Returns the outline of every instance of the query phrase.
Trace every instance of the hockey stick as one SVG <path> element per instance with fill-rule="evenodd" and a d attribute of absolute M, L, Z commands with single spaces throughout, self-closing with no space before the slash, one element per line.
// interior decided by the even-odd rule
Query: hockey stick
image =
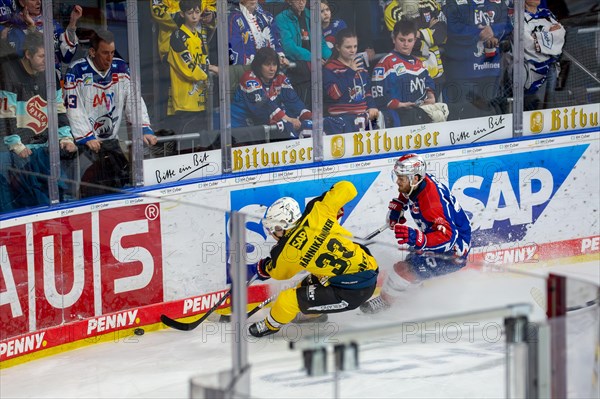
<path fill-rule="evenodd" d="M 194 329 L 209 317 L 216 309 L 220 307 L 231 294 L 231 290 L 229 290 L 219 301 L 200 318 L 195 321 L 187 323 L 178 321 L 163 314 L 160 318 L 162 323 L 169 327 L 183 331 L 189 331 Z M 356 237 L 358 240 L 367 241 L 373 238 L 388 228 L 390 224 L 386 224 L 369 234 L 364 238 Z M 273 295 L 250 311 L 248 312 L 247 317 L 252 316 L 273 300 L 274 300 L 277 295 Z M 221 315 L 219 321 L 226 322 L 230 321 L 231 315 Z M 249 285 L 258 278 L 255 274 L 248 282 Z"/>
<path fill-rule="evenodd" d="M 358 237 L 356 237 L 354 238 L 360 241 L 368 241 L 372 239 L 384 231 L 389 228 L 389 224 L 387 223 L 381 226 L 381 227 L 370 233 L 365 237 L 364 238 Z"/>
<path fill-rule="evenodd" d="M 247 313 L 247 318 L 248 318 L 257 313 L 276 298 L 279 295 L 276 293 L 252 309 Z M 388 228 L 389 228 L 389 224 L 385 224 L 376 230 L 372 232 L 365 237 L 364 238 L 356 237 L 359 240 L 363 241 L 367 241 L 375 237 Z M 219 321 L 220 322 L 231 322 L 231 315 L 221 315 Z"/>
<path fill-rule="evenodd" d="M 194 329 L 200 325 L 204 321 L 225 302 L 225 300 L 231 296 L 232 291 L 231 289 L 223 295 L 220 300 L 215 303 L 204 315 L 195 321 L 187 323 L 178 321 L 167 316 L 162 314 L 160 318 L 162 323 L 171 328 L 183 331 L 189 331 Z M 254 275 L 247 283 L 247 287 L 251 284 L 257 279 L 257 275 Z"/>
<path fill-rule="evenodd" d="M 246 316 L 248 318 L 255 314 L 262 309 L 271 302 L 278 296 L 278 293 L 276 293 L 249 311 Z M 224 322 L 226 323 L 231 321 L 231 315 L 221 315 L 219 321 L 220 322 Z"/>

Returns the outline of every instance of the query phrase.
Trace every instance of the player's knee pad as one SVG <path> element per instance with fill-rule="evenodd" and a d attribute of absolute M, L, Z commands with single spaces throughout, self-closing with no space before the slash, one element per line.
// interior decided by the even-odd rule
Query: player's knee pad
<path fill-rule="evenodd" d="M 404 261 L 400 261 L 395 263 L 393 267 L 394 273 L 410 283 L 414 283 L 418 281 L 418 278 L 411 267 L 411 263 Z"/>
<path fill-rule="evenodd" d="M 401 276 L 393 272 L 388 275 L 384 281 L 381 292 L 382 292 L 382 295 L 395 298 L 399 296 L 411 286 L 411 282 L 410 282 Z"/>

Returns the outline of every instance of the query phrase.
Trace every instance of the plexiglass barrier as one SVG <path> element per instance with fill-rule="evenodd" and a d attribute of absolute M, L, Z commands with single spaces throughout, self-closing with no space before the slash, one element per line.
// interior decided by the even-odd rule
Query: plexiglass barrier
<path fill-rule="evenodd" d="M 566 278 L 562 298 L 556 298 L 547 276 L 514 270 L 509 267 L 501 272 L 470 269 L 425 281 L 420 288 L 408 291 L 388 311 L 373 315 L 364 315 L 359 310 L 329 315 L 327 322 L 286 325 L 278 334 L 250 343 L 249 356 L 251 364 L 251 397 L 265 397 L 275 390 L 288 397 L 405 397 L 567 397 L 571 398 L 598 397 L 598 364 L 599 325 L 598 285 L 573 278 Z M 558 317 L 548 317 L 547 298 L 564 304 L 565 315 Z M 390 268 L 382 265 L 384 272 Z"/>
<path fill-rule="evenodd" d="M 135 0 L 77 6 L 44 0 L 42 14 L 39 9 L 30 11 L 39 29 L 44 23 L 56 27 L 46 32 L 48 51 L 56 56 L 46 58 L 46 72 L 56 69 L 60 77 L 38 83 L 50 91 L 63 90 L 55 102 L 47 98 L 49 141 L 45 144 L 48 154 L 37 157 L 38 142 L 22 143 L 35 155 L 28 161 L 6 146 L 2 174 L 5 195 L 34 197 L 28 201 L 3 198 L 2 212 L 73 200 L 110 192 L 78 185 L 84 181 L 122 189 L 157 184 L 169 180 L 144 173 L 143 169 L 160 169 L 157 165 L 186 164 L 193 156 L 219 159 L 218 169 L 209 175 L 278 167 L 293 167 L 317 161 L 372 155 L 368 148 L 385 148 L 385 153 L 474 143 L 475 133 L 495 131 L 482 140 L 504 140 L 514 136 L 597 128 L 600 85 L 598 78 L 598 14 L 593 1 L 529 10 L 521 0 L 511 8 L 503 2 L 466 3 L 453 1 L 403 4 L 376 0 L 272 2 L 204 1 L 196 12 L 201 16 L 195 27 L 179 29 L 186 16 L 175 4 L 159 1 L 149 4 Z M 7 25 L 4 92 L 12 93 L 10 57 L 19 57 L 28 21 L 17 10 Z M 112 32 L 105 44 L 114 49 L 114 71 L 107 74 L 96 55 L 97 33 Z M 9 170 L 19 167 L 52 177 L 49 184 L 38 189 L 42 194 L 28 193 L 35 182 L 25 184 Z M 396 21 L 403 19 L 413 21 L 396 33 L 415 38 L 412 49 L 397 47 L 392 37 Z M 280 67 L 273 78 L 261 69 L 271 60 Z M 63 132 L 73 136 L 76 152 L 62 137 Z M 39 122 L 23 137 L 38 136 Z M 184 44 L 187 36 L 194 36 L 194 49 Z M 25 109 L 35 120 L 34 106 Z M 296 15 L 302 15 L 304 23 L 298 26 Z M 93 73 L 83 71 L 87 62 Z M 185 178 L 205 177 L 191 174 Z"/>

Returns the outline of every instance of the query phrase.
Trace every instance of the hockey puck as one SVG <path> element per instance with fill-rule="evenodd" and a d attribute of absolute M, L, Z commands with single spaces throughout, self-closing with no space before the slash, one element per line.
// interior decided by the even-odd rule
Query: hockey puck
<path fill-rule="evenodd" d="M 145 332 L 144 329 L 140 328 L 136 328 L 135 327 L 134 334 L 139 336 L 144 335 Z"/>

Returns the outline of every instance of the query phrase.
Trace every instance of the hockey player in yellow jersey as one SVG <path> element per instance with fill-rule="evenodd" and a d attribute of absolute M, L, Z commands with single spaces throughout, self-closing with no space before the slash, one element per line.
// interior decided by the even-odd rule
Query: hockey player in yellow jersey
<path fill-rule="evenodd" d="M 293 198 L 287 197 L 280 198 L 268 208 L 263 221 L 264 226 L 277 242 L 270 252 L 270 256 L 262 259 L 256 265 L 258 278 L 265 280 L 271 278 L 279 280 L 288 280 L 304 270 L 310 273 L 297 287 L 284 290 L 278 296 L 266 318 L 249 326 L 249 332 L 252 336 L 260 337 L 276 333 L 284 325 L 290 322 L 300 313 L 307 315 L 318 315 L 324 313 L 336 313 L 355 309 L 368 299 L 375 290 L 378 272 L 377 263 L 366 247 L 353 242 L 351 233 L 339 224 L 338 217 L 343 211 L 343 206 L 357 196 L 357 191 L 353 184 L 347 181 L 339 181 L 328 191 L 308 203 L 302 215 L 298 204 Z"/>

